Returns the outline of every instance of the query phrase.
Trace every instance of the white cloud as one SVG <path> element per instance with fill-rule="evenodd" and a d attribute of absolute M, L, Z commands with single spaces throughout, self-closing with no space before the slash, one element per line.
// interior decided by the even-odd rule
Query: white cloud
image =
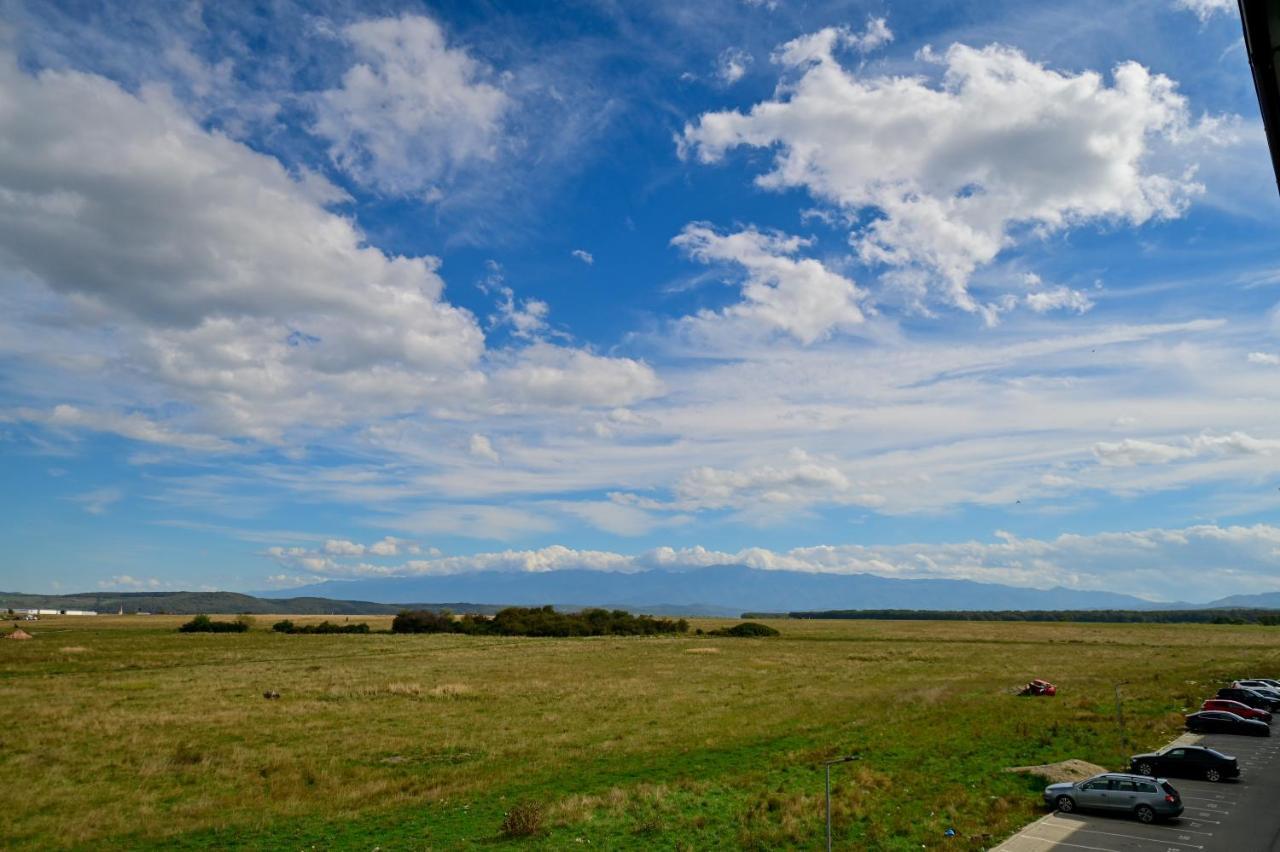
<path fill-rule="evenodd" d="M 869 17 L 864 32 L 858 33 L 846 27 L 830 27 L 799 37 L 780 46 L 772 57 L 775 62 L 790 67 L 802 67 L 816 62 L 831 61 L 834 54 L 841 48 L 852 48 L 865 53 L 893 41 L 893 34 L 887 25 L 886 19 Z"/>
<path fill-rule="evenodd" d="M 95 429 L 190 450 L 230 449 L 229 436 L 281 443 L 295 430 L 322 431 L 446 405 L 452 410 L 490 407 L 484 332 L 471 314 L 446 302 L 436 258 L 389 255 L 370 245 L 352 220 L 327 209 L 346 196 L 315 175 L 290 175 L 278 161 L 198 124 L 161 88 L 144 86 L 136 96 L 103 77 L 73 72 L 23 73 L 10 56 L 0 56 L 0 263 L 15 310 L 0 320 L 10 350 L 55 373 L 92 377 L 94 405 L 70 404 L 6 415 L 58 427 Z M 577 407 L 581 390 L 590 405 L 623 405 L 659 387 L 647 365 L 559 348 L 534 347 L 529 352 L 497 351 L 502 402 L 519 395 L 557 406 Z M 511 300 L 510 320 L 521 338 L 532 338 L 545 325 L 546 303 Z M 538 366 L 555 374 L 528 395 L 510 385 Z M 137 409 L 164 410 L 163 419 Z"/>
<path fill-rule="evenodd" d="M 587 265 L 593 265 L 594 261 L 594 257 L 591 253 L 581 249 L 576 249 L 571 252 L 571 256 L 579 260 Z"/>
<path fill-rule="evenodd" d="M 1094 455 L 1105 465 L 1124 466 L 1147 464 L 1160 464 L 1207 455 L 1269 455 L 1280 451 L 1280 440 L 1258 439 L 1242 432 L 1233 432 L 1226 435 L 1202 435 L 1172 443 L 1166 443 L 1134 439 L 1126 439 L 1120 442 L 1099 442 L 1093 446 Z"/>
<path fill-rule="evenodd" d="M 47 411 L 22 408 L 0 413 L 0 421 L 21 421 L 38 423 L 57 428 L 82 429 L 115 434 L 135 440 L 201 451 L 224 451 L 232 448 L 232 444 L 212 436 L 179 432 L 157 423 L 143 414 L 85 410 L 68 404 L 60 404 Z"/>
<path fill-rule="evenodd" d="M 584 351 L 541 342 L 530 346 L 495 370 L 492 376 L 496 399 L 539 405 L 559 406 L 563 405 L 624 406 L 659 395 L 664 386 L 648 364 L 628 358 L 607 358 Z"/>
<path fill-rule="evenodd" d="M 1250 352 L 1247 357 L 1249 363 L 1258 365 L 1275 366 L 1280 366 L 1280 354 L 1260 352 Z"/>
<path fill-rule="evenodd" d="M 1175 0 L 1175 7 L 1196 13 L 1201 21 L 1205 21 L 1219 13 L 1235 13 L 1238 8 L 1236 0 Z"/>
<path fill-rule="evenodd" d="M 501 459 L 488 437 L 480 434 L 472 434 L 469 440 L 469 451 L 471 455 L 481 459 L 496 463 L 500 463 Z"/>
<path fill-rule="evenodd" d="M 742 318 L 787 333 L 803 344 L 810 344 L 827 336 L 834 330 L 855 326 L 863 322 L 864 317 L 859 305 L 863 295 L 851 280 L 830 270 L 817 260 L 794 256 L 809 243 L 801 238 L 750 229 L 722 236 L 705 223 L 691 223 L 671 242 L 703 263 L 735 263 L 747 273 L 742 286 L 742 301 L 724 309 L 722 316 Z M 704 313 L 703 320 L 713 316 Z"/>
<path fill-rule="evenodd" d="M 941 85 L 931 85 L 925 77 L 869 76 L 843 69 L 831 53 L 842 38 L 838 30 L 826 30 L 784 45 L 775 58 L 799 76 L 782 82 L 775 97 L 747 111 L 708 112 L 685 128 L 679 140 L 682 152 L 712 164 L 736 146 L 774 149 L 773 169 L 756 179 L 764 189 L 802 187 L 845 212 L 854 228 L 850 238 L 864 262 L 929 273 L 929 284 L 941 287 L 947 300 L 968 311 L 980 309 L 966 289 L 971 274 L 1018 240 L 1094 222 L 1141 223 L 1178 216 L 1200 187 L 1184 175 L 1154 172 L 1147 161 L 1154 141 L 1174 143 L 1191 128 L 1186 102 L 1169 79 L 1128 61 L 1115 67 L 1110 86 L 1096 72 L 1062 73 L 1033 62 L 1016 49 L 995 45 L 981 49 L 955 44 L 940 57 L 925 51 L 922 59 L 943 65 Z M 878 213 L 864 225 L 866 210 Z"/>
<path fill-rule="evenodd" d="M 745 74 L 753 61 L 753 57 L 743 49 L 730 47 L 721 52 L 717 60 L 717 68 L 716 73 L 721 82 L 727 85 L 732 85 L 741 79 Z"/>
<path fill-rule="evenodd" d="M 880 506 L 885 501 L 877 495 L 857 492 L 847 476 L 835 466 L 823 463 L 802 450 L 792 449 L 782 465 L 765 465 L 736 470 L 719 469 L 708 466 L 695 468 L 680 479 L 674 487 L 677 507 L 688 509 L 712 509 L 765 504 L 777 508 L 801 506 L 816 502 Z"/>
<path fill-rule="evenodd" d="M 1027 294 L 1024 298 L 1027 307 L 1035 313 L 1044 313 L 1056 310 L 1069 310 L 1082 315 L 1095 305 L 1085 292 L 1062 286 L 1052 288 Z"/>
<path fill-rule="evenodd" d="M 330 153 L 336 163 L 357 179 L 387 193 L 405 194 L 435 191 L 459 169 L 472 162 L 493 160 L 498 154 L 504 116 L 511 104 L 492 69 L 461 48 L 447 46 L 445 34 L 434 20 L 413 14 L 394 18 L 373 19 L 346 27 L 342 32 L 362 61 L 345 72 L 341 87 L 324 92 L 316 103 L 315 133 L 331 142 Z"/>

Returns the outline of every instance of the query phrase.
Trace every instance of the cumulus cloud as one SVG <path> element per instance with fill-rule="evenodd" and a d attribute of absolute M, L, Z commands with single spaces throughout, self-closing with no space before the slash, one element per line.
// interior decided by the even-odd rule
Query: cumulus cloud
<path fill-rule="evenodd" d="M 492 160 L 498 153 L 504 115 L 511 103 L 493 70 L 461 48 L 449 46 L 442 28 L 433 20 L 418 14 L 376 19 L 347 26 L 342 33 L 362 61 L 346 70 L 340 87 L 325 92 L 317 99 L 314 132 L 330 142 L 330 153 L 336 164 L 360 181 L 389 194 L 429 193 L 431 197 L 442 191 L 439 185 L 470 162 Z"/>
<path fill-rule="evenodd" d="M 674 487 L 675 505 L 685 509 L 714 509 L 730 507 L 739 508 L 754 504 L 768 504 L 776 507 L 801 506 L 816 502 L 848 503 L 866 506 L 883 505 L 884 499 L 874 494 L 858 493 L 846 475 L 835 466 L 821 462 L 802 450 L 793 449 L 781 465 L 764 465 L 733 470 L 702 466 L 694 469 L 681 478 Z"/>
<path fill-rule="evenodd" d="M 628 358 L 608 358 L 584 351 L 541 342 L 530 346 L 495 370 L 492 377 L 497 398 L 536 405 L 582 404 L 596 406 L 624 406 L 659 395 L 664 386 L 648 364 Z"/>
<path fill-rule="evenodd" d="M 1128 439 L 1118 442 L 1098 442 L 1093 447 L 1093 453 L 1102 464 L 1115 466 L 1127 466 L 1147 464 L 1160 464 L 1208 455 L 1270 455 L 1280 450 L 1280 440 L 1255 438 L 1243 432 L 1233 432 L 1226 435 L 1202 435 L 1172 443 L 1133 439 Z"/>
<path fill-rule="evenodd" d="M 852 280 L 830 270 L 816 259 L 795 256 L 810 243 L 802 238 L 750 229 L 727 235 L 720 234 L 704 223 L 690 223 L 671 242 L 702 263 L 730 263 L 741 267 L 745 274 L 741 301 L 725 309 L 720 316 L 741 318 L 790 335 L 803 344 L 811 344 L 829 335 L 833 330 L 855 326 L 864 321 L 859 303 L 864 297 Z M 703 320 L 714 315 L 704 313 Z"/>
<path fill-rule="evenodd" d="M 825 30 L 783 45 L 774 57 L 796 77 L 783 79 L 774 98 L 743 111 L 708 112 L 686 127 L 679 138 L 681 152 L 712 164 L 738 146 L 774 150 L 773 168 L 756 179 L 766 189 L 802 188 L 843 211 L 852 226 L 850 239 L 864 261 L 904 272 L 919 271 L 953 304 L 968 311 L 980 309 L 966 288 L 971 274 L 1018 240 L 1094 222 L 1141 223 L 1180 215 L 1200 187 L 1184 174 L 1164 174 L 1152 169 L 1148 156 L 1155 142 L 1174 142 L 1191 127 L 1186 102 L 1170 79 L 1129 61 L 1114 68 L 1110 85 L 1096 72 L 1069 73 L 1048 69 L 1013 48 L 997 45 L 977 49 L 956 43 L 939 56 L 927 51 L 921 57 L 942 67 L 941 83 L 933 86 L 926 77 L 868 76 L 843 68 L 832 53 L 844 37 L 836 30 Z"/>
<path fill-rule="evenodd" d="M 98 587 L 102 589 L 120 589 L 134 591 L 140 591 L 160 589 L 168 585 L 156 578 L 140 578 L 125 574 L 120 575 L 114 575 L 98 582 Z"/>
<path fill-rule="evenodd" d="M 183 416 L 184 429 L 139 411 L 94 411 L 73 404 L 7 415 L 55 426 L 95 429 L 188 449 L 229 450 L 228 436 L 280 442 L 294 428 L 325 429 L 413 412 L 435 403 L 484 408 L 489 393 L 484 332 L 471 314 L 446 302 L 436 258 L 394 256 L 371 246 L 352 220 L 327 209 L 345 196 L 316 175 L 290 174 L 279 161 L 198 124 L 161 88 L 144 86 L 137 95 L 102 77 L 63 70 L 26 75 L 9 56 L 0 56 L 0 256 L 6 288 L 41 287 L 35 313 L 60 319 L 36 336 L 15 312 L 5 325 L 57 369 L 89 372 L 105 392 L 115 377 L 119 394 L 129 399 L 162 400 Z M 496 360 L 507 369 L 498 382 L 506 399 L 522 368 L 543 381 L 532 393 L 545 404 L 576 407 L 580 389 L 590 404 L 622 405 L 657 387 L 657 378 L 646 364 L 557 348 L 534 347 L 529 353 L 502 352 Z M 535 337 L 548 312 L 544 302 L 511 300 L 510 321 L 524 338 Z"/>

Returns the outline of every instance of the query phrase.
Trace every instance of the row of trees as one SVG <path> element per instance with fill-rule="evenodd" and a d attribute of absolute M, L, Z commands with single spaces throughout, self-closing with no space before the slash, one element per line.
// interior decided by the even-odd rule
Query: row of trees
<path fill-rule="evenodd" d="M 996 611 L 896 610 L 845 610 L 794 612 L 788 613 L 789 618 L 810 619 L 917 620 L 1068 622 L 1257 624 L 1272 626 L 1280 625 L 1280 612 L 1273 610 L 1180 610 L 1158 611 L 1134 610 Z"/>
<path fill-rule="evenodd" d="M 365 623 L 355 623 L 337 624 L 326 620 L 316 624 L 296 624 L 288 618 L 274 624 L 272 628 L 275 632 L 290 634 L 367 634 L 371 632 L 369 625 Z"/>
<path fill-rule="evenodd" d="M 573 613 L 557 611 L 551 606 L 536 608 L 509 607 L 491 617 L 468 615 L 457 618 L 447 611 L 405 611 L 396 616 L 392 624 L 392 633 L 457 633 L 473 635 L 556 637 L 617 635 L 650 635 L 684 633 L 689 630 L 686 619 L 672 620 L 634 614 L 621 610 L 588 609 Z"/>

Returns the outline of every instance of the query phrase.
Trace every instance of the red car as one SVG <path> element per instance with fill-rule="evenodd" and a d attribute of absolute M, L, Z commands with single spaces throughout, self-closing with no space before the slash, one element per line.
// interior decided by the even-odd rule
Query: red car
<path fill-rule="evenodd" d="M 1252 719 L 1270 723 L 1272 719 L 1272 714 L 1266 710 L 1257 709 L 1236 701 L 1225 699 L 1210 699 L 1203 702 L 1201 711 L 1223 711 L 1232 713 L 1246 719 Z"/>

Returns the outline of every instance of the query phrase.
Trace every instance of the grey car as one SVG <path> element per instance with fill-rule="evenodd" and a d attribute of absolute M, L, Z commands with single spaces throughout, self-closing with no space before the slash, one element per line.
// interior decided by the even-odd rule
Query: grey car
<path fill-rule="evenodd" d="M 1109 811 L 1113 813 L 1131 815 L 1144 823 L 1151 823 L 1159 819 L 1175 818 L 1183 812 L 1182 800 L 1177 792 L 1165 779 L 1118 773 L 1105 773 L 1076 783 L 1066 782 L 1049 785 L 1044 792 L 1045 803 L 1063 813 L 1069 813 L 1079 810 Z"/>

